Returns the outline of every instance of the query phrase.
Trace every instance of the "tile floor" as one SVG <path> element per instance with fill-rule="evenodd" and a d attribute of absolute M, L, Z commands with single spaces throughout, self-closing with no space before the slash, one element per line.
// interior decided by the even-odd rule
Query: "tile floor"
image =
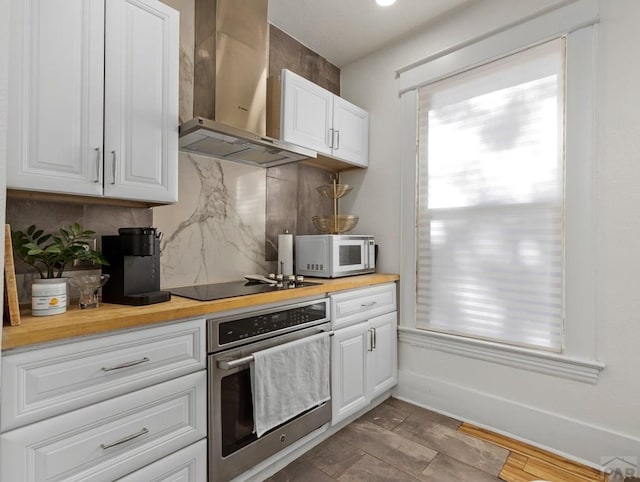
<path fill-rule="evenodd" d="M 459 421 L 404 402 L 394 398 L 390 398 L 281 470 L 268 480 L 272 482 L 282 482 L 365 481 L 370 482 L 383 481 L 495 482 L 509 454 L 508 450 L 458 431 Z"/>

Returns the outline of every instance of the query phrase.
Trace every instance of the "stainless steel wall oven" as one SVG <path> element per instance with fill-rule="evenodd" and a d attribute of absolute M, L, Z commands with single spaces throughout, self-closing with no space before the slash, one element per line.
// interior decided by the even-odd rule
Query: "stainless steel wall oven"
<path fill-rule="evenodd" d="M 253 353 L 272 347 L 330 330 L 328 298 L 303 301 L 291 304 L 246 312 L 223 318 L 207 319 L 209 435 L 209 482 L 227 481 L 242 473 L 330 421 L 331 415 L 331 400 L 325 402 L 293 418 L 258 438 L 254 432 L 253 406 L 251 389 L 250 368 Z"/>

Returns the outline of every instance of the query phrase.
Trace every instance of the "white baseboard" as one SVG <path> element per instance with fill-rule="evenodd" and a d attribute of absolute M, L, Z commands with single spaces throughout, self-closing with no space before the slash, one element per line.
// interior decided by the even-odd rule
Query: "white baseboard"
<path fill-rule="evenodd" d="M 640 452 L 640 438 L 626 434 L 614 432 L 591 424 L 493 395 L 407 371 L 399 371 L 399 383 L 394 392 L 396 397 L 432 410 L 513 438 L 600 470 L 604 469 L 601 465 L 614 456 L 637 456 Z"/>

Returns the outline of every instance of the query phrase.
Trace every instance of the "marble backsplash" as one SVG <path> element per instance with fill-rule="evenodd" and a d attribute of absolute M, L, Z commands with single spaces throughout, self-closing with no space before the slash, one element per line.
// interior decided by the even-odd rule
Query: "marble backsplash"
<path fill-rule="evenodd" d="M 152 208 L 154 225 L 164 234 L 161 244 L 161 276 L 163 288 L 222 282 L 240 279 L 246 274 L 266 274 L 276 269 L 277 251 L 277 235 L 287 229 L 293 234 L 311 234 L 316 232 L 311 223 L 311 214 L 324 214 L 332 209 L 331 201 L 321 198 L 315 189 L 317 185 L 328 182 L 330 173 L 314 167 L 298 164 L 265 170 L 261 168 L 180 152 L 179 203 Z"/>
<path fill-rule="evenodd" d="M 177 204 L 153 208 L 155 225 L 164 235 L 161 244 L 161 276 L 163 288 L 228 281 L 241 278 L 243 274 L 266 273 L 273 267 L 265 261 L 264 249 L 266 209 L 266 173 L 264 169 L 180 152 L 179 200 Z"/>

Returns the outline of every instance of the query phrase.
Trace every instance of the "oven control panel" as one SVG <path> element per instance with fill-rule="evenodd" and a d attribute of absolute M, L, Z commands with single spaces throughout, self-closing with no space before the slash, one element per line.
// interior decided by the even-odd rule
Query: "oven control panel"
<path fill-rule="evenodd" d="M 274 332 L 280 332 L 316 322 L 328 320 L 328 305 L 324 299 L 317 302 L 289 308 L 284 307 L 275 311 L 255 313 L 245 317 L 219 322 L 217 327 L 218 343 L 221 346 L 240 341 L 249 340 Z"/>

